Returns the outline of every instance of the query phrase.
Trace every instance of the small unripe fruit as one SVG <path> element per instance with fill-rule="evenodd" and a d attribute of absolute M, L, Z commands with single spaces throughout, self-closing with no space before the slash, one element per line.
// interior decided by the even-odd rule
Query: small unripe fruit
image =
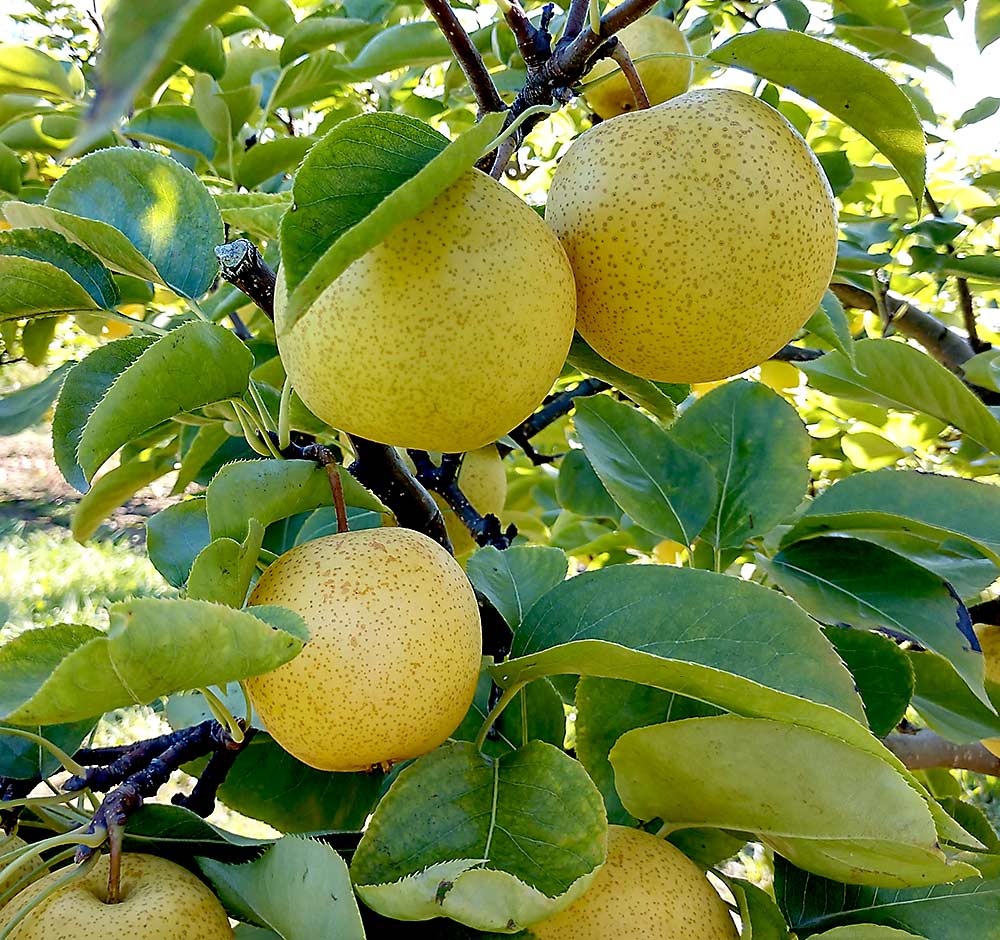
<path fill-rule="evenodd" d="M 182 867 L 159 857 L 139 854 L 127 854 L 122 857 L 119 903 L 107 904 L 109 859 L 104 855 L 85 876 L 66 884 L 40 903 L 13 930 L 9 940 L 132 940 L 231 940 L 233 935 L 227 915 L 216 897 L 197 877 Z M 29 903 L 65 874 L 64 868 L 46 876 L 19 893 L 0 913 L 0 932 Z"/>
<path fill-rule="evenodd" d="M 690 55 L 691 51 L 686 38 L 673 22 L 663 17 L 647 14 L 621 30 L 618 35 L 633 60 L 659 53 L 676 53 Z M 659 104 L 686 92 L 691 82 L 693 62 L 689 59 L 664 56 L 637 62 L 636 67 L 645 89 L 651 105 Z M 591 109 L 603 119 L 608 119 L 635 109 L 635 99 L 627 80 L 613 59 L 603 59 L 598 62 L 586 77 L 588 82 L 613 72 L 612 76 L 586 90 L 586 99 Z"/>
<path fill-rule="evenodd" d="M 507 489 L 506 474 L 497 447 L 492 445 L 467 453 L 463 459 L 457 482 L 461 490 L 476 511 L 481 515 L 491 514 L 499 516 L 504 507 Z M 456 556 L 465 556 L 478 547 L 467 527 L 439 494 L 431 493 L 443 513 L 446 528 Z"/>
<path fill-rule="evenodd" d="M 725 378 L 761 363 L 784 345 L 816 310 L 829 283 L 836 257 L 837 235 L 833 196 L 820 165 L 803 139 L 779 113 L 760 100 L 733 89 L 696 89 L 657 107 L 621 116 L 587 131 L 572 145 L 555 172 L 545 216 L 565 246 L 577 280 L 579 332 L 597 352 L 623 369 L 650 380 L 699 383 Z"/>
<path fill-rule="evenodd" d="M 401 528 L 384 528 L 336 534 L 305 543 L 284 554 L 265 571 L 249 599 L 253 605 L 283 605 L 302 615 L 312 635 L 300 655 L 275 671 L 247 680 L 247 690 L 265 728 L 285 750 L 314 768 L 329 771 L 358 771 L 419 756 L 443 743 L 464 718 L 474 695 L 481 664 L 481 628 L 475 594 L 459 564 L 440 545 L 418 532 Z"/>
<path fill-rule="evenodd" d="M 736 940 L 737 932 L 725 904 L 706 878 L 702 870 L 670 843 L 646 832 L 619 826 L 609 826 L 607 861 L 586 893 L 566 910 L 530 928 L 537 940 L 607 940 L 620 937 L 637 940 Z"/>
<path fill-rule="evenodd" d="M 479 171 L 469 171 L 417 216 L 398 225 L 383 242 L 350 265 L 320 296 L 293 327 L 287 328 L 285 278 L 279 273 L 275 294 L 275 319 L 280 355 L 297 394 L 315 415 L 332 426 L 383 443 L 440 452 L 471 451 L 502 437 L 535 410 L 561 371 L 572 337 L 575 319 L 575 286 L 563 248 L 537 213 L 499 183 Z"/>

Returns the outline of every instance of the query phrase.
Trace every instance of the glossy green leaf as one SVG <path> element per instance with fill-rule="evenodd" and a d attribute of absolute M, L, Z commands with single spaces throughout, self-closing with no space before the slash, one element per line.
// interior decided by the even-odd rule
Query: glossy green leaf
<path fill-rule="evenodd" d="M 960 744 L 970 743 L 993 737 L 1000 737 L 1000 717 L 971 692 L 966 684 L 948 661 L 934 653 L 910 651 L 908 655 L 915 678 L 915 689 L 912 701 L 913 706 L 928 726 L 947 739 Z M 991 685 L 998 700 L 997 687 Z"/>
<path fill-rule="evenodd" d="M 197 497 L 174 504 L 160 511 L 146 521 L 146 546 L 149 559 L 160 574 L 174 587 L 183 587 L 187 581 L 195 559 L 210 541 L 209 528 L 205 497 Z"/>
<path fill-rule="evenodd" d="M 869 726 L 876 737 L 883 737 L 896 727 L 905 714 L 915 690 L 914 671 L 906 654 L 896 643 L 884 636 L 865 630 L 829 627 L 824 632 L 851 673 L 864 704 Z"/>
<path fill-rule="evenodd" d="M 606 679 L 584 676 L 577 685 L 575 701 L 577 712 L 575 724 L 577 757 L 603 794 L 610 824 L 635 826 L 638 820 L 624 809 L 614 783 L 614 771 L 609 759 L 610 750 L 622 735 L 636 728 L 692 717 L 705 717 L 722 713 L 719 709 L 700 701 L 653 687 L 614 679 Z M 535 682 L 526 686 L 530 690 L 539 683 Z"/>
<path fill-rule="evenodd" d="M 453 52 L 444 35 L 433 23 L 427 21 L 400 24 L 381 31 L 368 42 L 350 64 L 351 81 L 363 81 L 400 68 L 416 68 L 423 69 L 452 58 Z M 488 27 L 473 32 L 470 38 L 481 52 L 489 50 L 492 29 Z"/>
<path fill-rule="evenodd" d="M 594 470 L 583 450 L 573 449 L 564 456 L 559 466 L 559 473 L 556 483 L 557 497 L 561 506 L 577 515 L 600 517 L 617 520 L 621 516 L 621 511 L 608 492 Z"/>
<path fill-rule="evenodd" d="M 976 863 L 983 877 L 966 878 L 954 884 L 895 890 L 845 885 L 808 874 L 781 860 L 776 860 L 775 895 L 793 930 L 810 937 L 824 929 L 854 924 L 875 924 L 887 926 L 933 940 L 1000 940 L 1000 865 L 994 860 Z"/>
<path fill-rule="evenodd" d="M 211 403 L 242 396 L 247 387 L 253 357 L 246 346 L 229 331 L 210 323 L 191 322 L 157 340 L 120 374 L 90 414 L 79 442 L 77 459 L 88 481 L 119 447 L 165 420 Z M 144 394 L 143 389 L 156 387 L 157 395 Z"/>
<path fill-rule="evenodd" d="M 66 363 L 56 369 L 40 382 L 0 396 L 0 435 L 9 435 L 16 434 L 33 426 L 43 419 L 48 412 L 59 393 L 66 375 L 72 364 Z"/>
<path fill-rule="evenodd" d="M 246 537 L 241 543 L 229 538 L 215 539 L 204 548 L 195 559 L 187 582 L 187 595 L 194 599 L 209 601 L 241 609 L 246 600 L 264 537 L 264 527 L 255 519 L 251 519 Z"/>
<path fill-rule="evenodd" d="M 290 192 L 268 193 L 229 193 L 216 195 L 216 199 L 223 221 L 232 228 L 254 237 L 269 241 L 276 238 L 281 219 L 290 204 L 291 196 Z"/>
<path fill-rule="evenodd" d="M 468 560 L 466 569 L 472 584 L 488 597 L 513 630 L 518 628 L 534 601 L 566 579 L 568 562 L 565 554 L 558 548 L 539 546 L 515 546 L 503 551 L 487 546 L 478 549 Z"/>
<path fill-rule="evenodd" d="M 187 105 L 157 105 L 138 112 L 126 123 L 123 131 L 128 137 L 160 144 L 176 149 L 202 156 L 207 160 L 212 160 L 216 150 L 216 141 L 201 123 L 195 110 Z"/>
<path fill-rule="evenodd" d="M 824 295 L 819 308 L 806 323 L 804 328 L 829 343 L 844 354 L 853 365 L 854 361 L 854 342 L 848 319 L 841 303 L 834 293 L 828 289 Z"/>
<path fill-rule="evenodd" d="M 80 720 L 127 705 L 148 704 L 161 695 L 189 688 L 220 684 L 273 670 L 297 655 L 308 635 L 300 617 L 280 607 L 260 607 L 239 611 L 202 601 L 144 598 L 110 606 L 110 627 L 106 634 L 89 626 L 63 624 L 22 633 L 0 649 L 0 717 L 18 724 L 55 724 Z"/>
<path fill-rule="evenodd" d="M 316 140 L 312 137 L 290 137 L 276 139 L 255 145 L 242 156 L 236 169 L 236 178 L 239 184 L 249 189 L 253 188 L 280 173 L 288 172 L 297 167 Z"/>
<path fill-rule="evenodd" d="M 969 866 L 947 860 L 939 846 L 935 824 L 927 803 L 902 775 L 878 757 L 818 731 L 784 722 L 729 715 L 676 721 L 630 731 L 610 751 L 617 789 L 626 809 L 642 820 L 662 819 L 668 830 L 709 827 L 749 832 L 806 871 L 851 883 L 901 887 L 948 882 L 975 872 Z M 704 778 L 713 781 L 710 787 L 698 785 Z"/>
<path fill-rule="evenodd" d="M 104 27 L 97 66 L 99 91 L 92 103 L 83 129 L 74 144 L 73 153 L 79 154 L 116 124 L 130 108 L 139 91 L 164 63 L 173 59 L 219 16 L 235 5 L 233 0 L 179 0 L 169 3 L 149 3 L 137 8 L 130 0 L 116 0 L 103 11 Z"/>
<path fill-rule="evenodd" d="M 801 364 L 813 387 L 835 397 L 857 400 L 903 411 L 926 413 L 956 426 L 971 438 L 994 452 L 1000 452 L 1000 423 L 981 402 L 957 377 L 927 355 L 903 343 L 882 339 L 855 343 L 856 367 L 852 365 L 842 353 L 834 351 L 817 360 Z"/>
<path fill-rule="evenodd" d="M 298 460 L 279 461 L 264 459 L 233 462 L 223 467 L 208 486 L 206 497 L 212 539 L 225 538 L 241 541 L 245 538 L 250 520 L 254 518 L 266 527 L 275 521 L 333 503 L 327 472 L 312 461 Z M 388 512 L 380 502 L 341 467 L 340 474 L 347 505 L 378 512 Z"/>
<path fill-rule="evenodd" d="M 809 539 L 786 547 L 770 560 L 760 559 L 762 566 L 781 588 L 817 618 L 827 623 L 844 622 L 852 626 L 887 629 L 897 635 L 911 639 L 947 658 L 980 699 L 989 703 L 984 686 L 985 668 L 968 611 L 950 588 L 935 575 L 875 544 L 839 537 Z"/>
<path fill-rule="evenodd" d="M 812 935 L 812 940 L 926 940 L 923 937 L 891 927 L 869 924 L 835 928 L 830 931 Z"/>
<path fill-rule="evenodd" d="M 892 26 L 846 26 L 840 25 L 836 32 L 858 49 L 877 59 L 902 62 L 923 70 L 933 70 L 953 81 L 954 76 L 952 70 L 938 59 L 931 48 Z"/>
<path fill-rule="evenodd" d="M 74 539 L 82 544 L 91 538 L 110 514 L 144 487 L 163 476 L 171 470 L 175 461 L 176 445 L 172 444 L 137 456 L 104 473 L 81 498 L 74 508 L 71 523 L 71 529 Z"/>
<path fill-rule="evenodd" d="M 13 779 L 29 779 L 36 776 L 44 778 L 61 771 L 61 765 L 50 751 L 24 738 L 5 734 L 4 725 L 0 724 L 0 776 Z M 43 737 L 68 753 L 74 753 L 94 728 L 94 720 L 84 720 L 70 724 L 42 726 L 38 725 L 25 729 Z"/>
<path fill-rule="evenodd" d="M 676 417 L 677 411 L 675 401 L 663 390 L 659 384 L 633 375 L 607 361 L 592 349 L 579 334 L 574 334 L 568 358 L 569 363 L 586 374 L 607 382 L 615 387 L 631 400 L 645 409 L 666 424 L 670 424 Z"/>
<path fill-rule="evenodd" d="M 403 770 L 379 804 L 352 860 L 351 874 L 358 893 L 368 906 L 389 917 L 422 921 L 443 915 L 477 929 L 513 932 L 559 911 L 585 892 L 606 855 L 607 822 L 600 795 L 580 765 L 554 746 L 535 741 L 515 752 L 492 760 L 466 741 L 446 744 Z"/>
<path fill-rule="evenodd" d="M 133 336 L 109 343 L 94 350 L 70 370 L 64 381 L 54 413 L 52 427 L 53 452 L 56 462 L 65 480 L 79 491 L 85 492 L 88 487 L 88 476 L 78 462 L 78 448 L 85 427 L 92 412 L 121 374 L 133 364 L 154 342 L 154 338 Z"/>
<path fill-rule="evenodd" d="M 996 391 L 1000 390 L 1000 351 L 991 349 L 974 356 L 962 365 L 962 370 L 966 379 L 970 382 L 981 387 Z"/>
<path fill-rule="evenodd" d="M 892 256 L 886 253 L 871 253 L 865 249 L 842 239 L 838 242 L 836 266 L 836 272 L 867 273 L 873 272 L 893 262 Z"/>
<path fill-rule="evenodd" d="M 759 29 L 732 38 L 708 54 L 713 60 L 747 70 L 811 99 L 866 137 L 893 165 L 904 180 L 918 205 L 922 199 L 926 161 L 924 134 L 918 116 L 910 100 L 891 77 L 858 55 L 824 40 L 792 31 Z"/>
<path fill-rule="evenodd" d="M 210 424 L 199 427 L 186 450 L 182 449 L 181 463 L 170 495 L 177 495 L 183 492 L 198 476 L 209 461 L 229 439 L 229 435 L 222 424 Z"/>
<path fill-rule="evenodd" d="M 979 49 L 983 50 L 1000 37 L 1000 0 L 978 0 L 975 17 L 975 37 Z"/>
<path fill-rule="evenodd" d="M 1000 98 L 986 96 L 981 99 L 977 104 L 963 112 L 956 121 L 955 125 L 956 129 L 979 122 L 993 116 L 1000 108 Z"/>
<path fill-rule="evenodd" d="M 843 0 L 844 6 L 849 10 L 873 25 L 882 26 L 904 32 L 908 30 L 908 22 L 901 8 L 890 0 Z"/>
<path fill-rule="evenodd" d="M 624 512 L 643 528 L 689 546 L 702 530 L 712 514 L 716 497 L 716 481 L 709 461 L 675 442 L 670 434 L 633 407 L 605 395 L 577 401 L 574 423 L 588 459 L 607 490 Z"/>
<path fill-rule="evenodd" d="M 0 318 L 19 318 L 41 312 L 73 312 L 78 310 L 113 309 L 119 301 L 119 291 L 110 273 L 96 256 L 86 249 L 67 241 L 61 234 L 43 229 L 15 229 L 0 232 Z"/>
<path fill-rule="evenodd" d="M 0 50 L 0 94 L 10 93 L 39 96 L 54 100 L 71 100 L 81 95 L 83 90 L 83 78 L 78 68 L 74 65 L 68 68 L 40 49 L 25 45 L 1 45 Z"/>
<path fill-rule="evenodd" d="M 489 115 L 450 144 L 440 133 L 414 119 L 385 112 L 360 116 L 340 123 L 313 147 L 297 173 L 293 189 L 294 208 L 283 217 L 280 232 L 281 254 L 289 296 L 284 319 L 278 329 L 289 330 L 329 284 L 354 261 L 380 242 L 394 226 L 426 209 L 433 200 L 473 166 L 503 122 L 503 115 Z"/>
<path fill-rule="evenodd" d="M 808 460 L 811 448 L 807 432 L 794 408 L 780 396 L 762 384 L 737 379 L 710 391 L 686 411 L 671 432 L 676 442 L 708 461 L 717 483 L 717 502 L 702 537 L 718 549 L 741 547 L 749 539 L 766 533 L 793 513 L 805 495 L 809 481 Z"/>
<path fill-rule="evenodd" d="M 231 914 L 273 930 L 284 940 L 315 940 L 320 937 L 335 937 L 339 940 L 364 940 L 365 934 L 346 863 L 332 848 L 319 842 L 293 836 L 284 836 L 255 861 L 242 865 L 225 865 L 208 858 L 198 859 L 199 867 Z"/>
<path fill-rule="evenodd" d="M 773 899 L 765 890 L 750 882 L 730 877 L 723 879 L 735 897 L 742 926 L 741 936 L 746 940 L 789 940 L 789 930 L 784 918 Z"/>
<path fill-rule="evenodd" d="M 158 279 L 182 296 L 196 298 L 206 291 L 218 273 L 213 247 L 223 241 L 224 231 L 217 207 L 208 190 L 195 175 L 170 158 L 152 151 L 126 147 L 103 150 L 89 154 L 71 167 L 50 189 L 46 199 L 47 208 L 110 225 L 124 235 L 158 274 Z M 78 235 L 74 240 L 81 240 L 98 255 L 104 257 L 101 247 Z M 122 272 L 143 276 L 141 272 L 126 269 Z"/>
<path fill-rule="evenodd" d="M 289 30 L 280 51 L 280 61 L 283 66 L 295 61 L 301 55 L 357 37 L 373 31 L 372 24 L 363 19 L 350 18 L 321 9 L 302 20 Z"/>
<path fill-rule="evenodd" d="M 939 277 L 955 276 L 965 278 L 972 281 L 981 281 L 992 284 L 1000 281 L 1000 257 L 995 254 L 976 254 L 970 255 L 957 253 L 940 252 L 925 246 L 913 245 L 910 252 L 912 270 L 931 273 Z"/>

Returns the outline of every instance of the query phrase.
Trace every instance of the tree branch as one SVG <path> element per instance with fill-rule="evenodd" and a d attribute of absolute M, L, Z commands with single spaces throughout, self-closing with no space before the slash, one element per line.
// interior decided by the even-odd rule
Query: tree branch
<path fill-rule="evenodd" d="M 770 359 L 775 361 L 792 362 L 806 362 L 815 360 L 825 355 L 824 351 L 805 347 L 798 347 L 791 344 L 787 344 L 771 356 Z"/>
<path fill-rule="evenodd" d="M 883 743 L 911 770 L 938 768 L 961 769 L 1000 777 L 1000 760 L 980 743 L 964 744 L 955 744 L 927 729 L 922 729 L 912 733 L 893 733 L 883 738 Z"/>
<path fill-rule="evenodd" d="M 247 239 L 239 239 L 233 242 L 220 245 L 215 248 L 215 253 L 219 263 L 221 276 L 245 294 L 273 321 L 274 307 L 275 273 L 264 260 L 256 246 Z"/>
<path fill-rule="evenodd" d="M 478 50 L 447 0 L 423 0 L 426 7 L 441 29 L 453 51 L 456 59 L 466 77 L 475 96 L 481 117 L 484 113 L 504 111 L 506 108 Z"/>

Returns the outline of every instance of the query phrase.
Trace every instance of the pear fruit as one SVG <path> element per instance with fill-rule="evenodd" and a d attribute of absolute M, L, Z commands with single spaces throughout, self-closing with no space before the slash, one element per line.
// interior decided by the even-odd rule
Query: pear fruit
<path fill-rule="evenodd" d="M 14 928 L 9 940 L 125 940 L 231 940 L 233 934 L 227 915 L 215 895 L 194 875 L 180 866 L 159 857 L 140 854 L 124 854 L 121 868 L 121 900 L 114 904 L 107 903 L 109 860 L 106 855 L 85 875 L 65 885 L 43 900 Z M 27 887 L 0 911 L 0 932 L 25 907 L 64 875 L 66 869 L 59 869 Z"/>
<path fill-rule="evenodd" d="M 461 567 L 446 550 L 425 535 L 405 528 L 382 528 L 336 534 L 304 543 L 283 555 L 266 569 L 251 595 L 250 604 L 286 606 L 303 616 L 312 637 L 297 657 L 272 672 L 249 679 L 245 686 L 266 730 L 289 753 L 314 768 L 327 771 L 360 771 L 422 755 L 443 743 L 462 721 L 473 699 L 481 666 L 481 627 L 475 594 Z"/>
<path fill-rule="evenodd" d="M 575 288 L 564 250 L 542 219 L 512 192 L 478 170 L 470 170 L 417 216 L 401 223 L 380 244 L 350 265 L 317 299 L 293 327 L 287 325 L 285 279 L 279 271 L 275 295 L 275 319 L 280 355 L 296 392 L 313 414 L 332 426 L 385 444 L 442 452 L 472 451 L 500 438 L 530 414 L 542 400 L 563 366 L 575 327 Z"/>
<path fill-rule="evenodd" d="M 560 913 L 530 928 L 537 940 L 607 940 L 618 937 L 636 940 L 736 940 L 737 932 L 725 904 L 697 865 L 665 840 L 640 830 L 611 825 L 608 831 L 608 859 L 584 895 Z"/>
<path fill-rule="evenodd" d="M 32 858 L 18 866 L 13 872 L 0 880 L 0 907 L 2 907 L 2 896 L 9 891 L 36 866 L 40 864 L 39 858 Z M 25 841 L 16 836 L 5 836 L 2 829 L 0 829 L 0 870 L 6 868 L 14 859 L 2 860 L 4 856 L 26 846 Z"/>
<path fill-rule="evenodd" d="M 980 642 L 984 659 L 985 671 L 985 677 L 989 682 L 1000 683 L 1000 625 L 975 624 L 974 629 Z M 983 740 L 981 743 L 995 756 L 1000 757 L 1000 737 Z"/>
<path fill-rule="evenodd" d="M 726 378 L 761 363 L 788 342 L 817 308 L 832 274 L 838 244 L 834 198 L 820 165 L 803 139 L 775 109 L 748 94 L 728 89 L 696 89 L 650 109 L 628 114 L 590 129 L 572 145 L 554 173 L 546 217 L 566 248 L 578 285 L 578 331 L 599 354 L 621 368 L 650 380 L 701 383 Z"/>
<path fill-rule="evenodd" d="M 671 20 L 648 13 L 621 30 L 617 35 L 634 61 L 644 56 L 662 53 L 691 54 L 691 49 L 684 35 Z M 607 75 L 612 76 L 585 90 L 586 101 L 594 112 L 605 120 L 635 109 L 635 99 L 626 78 L 613 60 L 604 58 L 596 64 L 585 80 L 589 82 Z M 664 57 L 637 62 L 636 67 L 651 105 L 660 104 L 685 92 L 691 83 L 693 64 L 691 59 Z"/>

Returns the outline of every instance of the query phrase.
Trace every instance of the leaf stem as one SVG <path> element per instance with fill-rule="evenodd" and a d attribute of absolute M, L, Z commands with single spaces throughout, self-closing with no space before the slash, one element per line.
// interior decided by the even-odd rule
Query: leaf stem
<path fill-rule="evenodd" d="M 236 744 L 242 743 L 244 732 L 238 721 L 234 718 L 224 702 L 208 687 L 199 687 L 199 691 L 205 699 L 211 712 L 217 721 L 225 727 L 230 736 Z"/>
<path fill-rule="evenodd" d="M 514 684 L 505 690 L 486 718 L 475 740 L 476 749 L 481 751 L 484 745 L 490 729 L 520 690 L 526 685 L 526 680 Z"/>
<path fill-rule="evenodd" d="M 282 389 L 279 406 L 278 425 L 278 446 L 282 451 L 290 445 L 290 405 L 292 386 L 290 378 L 286 376 Z"/>

